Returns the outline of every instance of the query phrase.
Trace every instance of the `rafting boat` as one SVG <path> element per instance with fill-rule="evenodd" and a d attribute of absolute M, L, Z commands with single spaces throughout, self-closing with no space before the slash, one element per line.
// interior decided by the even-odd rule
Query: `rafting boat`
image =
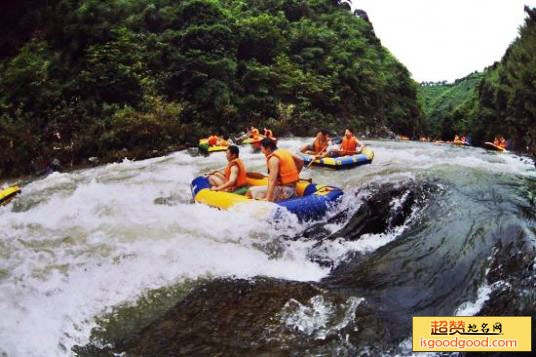
<path fill-rule="evenodd" d="M 324 216 L 330 206 L 337 203 L 343 194 L 343 190 L 331 186 L 315 184 L 307 180 L 300 180 L 296 186 L 296 197 L 271 203 L 274 209 L 268 214 L 267 218 L 277 218 L 281 213 L 281 207 L 296 215 L 301 220 L 306 220 L 317 219 Z M 195 202 L 202 203 L 216 208 L 225 209 L 238 205 L 267 201 L 250 199 L 243 194 L 218 191 L 211 191 L 209 182 L 207 176 L 199 176 L 192 181 L 191 186 L 192 195 Z M 267 176 L 257 173 L 247 173 L 247 184 L 250 186 L 265 186 L 269 183 Z"/>
<path fill-rule="evenodd" d="M 331 157 L 317 158 L 313 155 L 301 154 L 304 161 L 304 165 L 306 166 L 310 165 L 313 160 L 312 165 L 318 166 L 329 167 L 335 169 L 341 169 L 350 168 L 362 165 L 371 163 L 374 157 L 374 153 L 369 147 L 364 147 L 361 152 L 357 154 L 338 157 L 333 158 Z"/>
<path fill-rule="evenodd" d="M 217 152 L 226 151 L 228 147 L 229 146 L 217 146 L 219 145 L 214 146 L 210 146 L 208 143 L 208 139 L 209 138 L 199 139 L 199 143 L 198 147 L 201 151 L 209 153 L 213 152 Z"/>
<path fill-rule="evenodd" d="M 263 136 L 259 136 L 261 137 L 253 138 L 247 138 L 241 141 L 241 144 L 257 144 L 261 142 L 264 138 Z"/>
<path fill-rule="evenodd" d="M 21 189 L 18 186 L 14 185 L 16 186 L 11 186 L 4 189 L 0 189 L 0 206 L 2 206 L 6 204 L 14 198 L 17 194 L 21 193 Z"/>
<path fill-rule="evenodd" d="M 508 152 L 508 150 L 500 146 L 498 146 L 491 142 L 485 142 L 484 144 L 486 145 L 488 149 L 490 149 L 502 152 Z"/>
<path fill-rule="evenodd" d="M 468 142 L 466 141 L 456 140 L 451 143 L 455 145 L 465 146 L 469 146 L 472 145 Z"/>

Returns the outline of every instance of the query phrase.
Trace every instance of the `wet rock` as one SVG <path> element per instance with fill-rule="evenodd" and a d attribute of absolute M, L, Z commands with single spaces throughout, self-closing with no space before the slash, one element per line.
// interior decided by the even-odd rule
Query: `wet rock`
<path fill-rule="evenodd" d="M 315 225 L 303 233 L 305 237 L 320 240 L 333 240 L 339 238 L 343 238 L 346 240 L 355 240 L 365 234 L 378 234 L 394 228 L 403 224 L 409 217 L 413 209 L 422 208 L 433 192 L 437 191 L 437 186 L 430 183 L 419 183 L 411 182 L 406 184 L 397 186 L 392 184 L 388 184 L 381 186 L 370 186 L 362 189 L 372 191 L 371 195 L 362 202 L 355 204 L 361 204 L 357 210 L 342 229 L 326 237 L 322 235 L 327 231 L 322 227 L 326 224 Z M 346 220 L 347 211 L 341 213 L 330 219 L 329 223 L 337 223 Z"/>
<path fill-rule="evenodd" d="M 98 165 L 99 163 L 99 159 L 96 157 L 92 157 L 88 158 L 88 161 L 94 166 Z"/>
<path fill-rule="evenodd" d="M 59 159 L 55 158 L 53 158 L 43 169 L 42 165 L 41 168 L 36 171 L 36 175 L 39 176 L 46 176 L 54 172 L 62 172 L 63 168 Z"/>
<path fill-rule="evenodd" d="M 354 9 L 354 15 L 360 17 L 369 23 L 370 23 L 370 21 L 368 15 L 365 10 L 360 9 L 356 9 L 355 11 Z"/>
<path fill-rule="evenodd" d="M 343 211 L 328 220 L 328 224 L 348 222 L 339 230 L 332 233 L 325 228 L 325 223 L 318 223 L 308 228 L 292 240 L 305 239 L 318 241 L 308 254 L 309 259 L 325 267 L 333 267 L 334 262 L 326 258 L 324 243 L 328 241 L 343 240 L 357 240 L 366 234 L 376 234 L 383 233 L 405 224 L 413 211 L 422 210 L 429 199 L 438 189 L 438 185 L 431 183 L 423 183 L 409 182 L 402 185 L 387 184 L 383 185 L 374 185 L 362 189 L 366 191 L 371 191 L 370 195 L 364 199 L 355 198 L 359 207 L 348 219 L 349 210 Z M 359 253 L 347 259 L 359 260 Z"/>
<path fill-rule="evenodd" d="M 216 356 L 239 355 L 282 356 L 332 353 L 336 351 L 348 355 L 364 349 L 373 350 L 375 344 L 392 342 L 392 336 L 381 317 L 377 315 L 364 299 L 340 293 L 334 294 L 314 284 L 263 278 L 252 280 L 236 280 L 220 279 L 197 288 L 160 319 L 149 326 L 126 343 L 114 349 L 116 353 L 126 352 L 128 356 L 178 356 L 205 355 Z M 102 355 L 109 351 L 92 347 L 91 351 Z"/>
<path fill-rule="evenodd" d="M 536 341 L 536 297 L 536 252 L 534 246 L 527 240 L 521 228 L 516 226 L 509 226 L 507 230 L 512 240 L 507 242 L 499 241 L 495 246 L 489 273 L 487 277 L 488 284 L 492 287 L 492 292 L 477 316 L 532 316 L 532 341 Z M 510 356 L 515 354 L 504 352 L 487 353 L 491 356 Z M 465 356 L 476 356 L 476 353 L 466 353 Z"/>
<path fill-rule="evenodd" d="M 144 330 L 123 346 L 118 346 L 118 351 L 127 351 L 128 355 L 136 356 L 177 355 L 223 355 L 243 353 L 262 353 L 268 350 L 278 350 L 277 341 L 270 342 L 264 335 L 269 326 L 278 323 L 273 318 L 291 298 L 304 303 L 313 296 L 319 294 L 320 290 L 312 284 L 285 282 L 269 279 L 259 279 L 254 281 L 242 280 L 217 280 L 194 290 L 187 298 L 173 308 L 161 319 Z"/>

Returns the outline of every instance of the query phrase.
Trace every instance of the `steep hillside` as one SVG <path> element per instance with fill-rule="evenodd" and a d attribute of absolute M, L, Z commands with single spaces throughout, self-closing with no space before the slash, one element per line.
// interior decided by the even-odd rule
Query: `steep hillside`
<path fill-rule="evenodd" d="M 525 8 L 527 15 L 525 23 L 521 28 L 519 37 L 513 42 L 500 62 L 492 66 L 487 72 L 479 88 L 479 117 L 471 124 L 477 138 L 481 140 L 488 140 L 498 134 L 512 139 L 512 148 L 518 150 L 528 150 L 535 154 L 536 150 L 536 9 Z"/>
<path fill-rule="evenodd" d="M 416 99 L 416 85 L 405 68 L 382 46 L 365 14 L 361 12 L 352 13 L 345 2 L 325 0 L 256 0 L 252 1 L 218 0 L 43 0 L 11 2 L 11 14 L 4 15 L 4 27 L 10 36 L 0 39 L 2 53 L 0 68 L 0 146 L 7 148 L 0 160 L 0 176 L 27 173 L 44 165 L 55 156 L 65 163 L 77 164 L 94 155 L 106 161 L 122 157 L 145 157 L 195 143 L 198 138 L 217 128 L 226 131 L 237 131 L 250 124 L 271 126 L 279 136 L 286 133 L 309 134 L 321 126 L 339 133 L 346 124 L 360 130 L 376 131 L 385 127 L 410 136 L 420 128 L 420 113 Z"/>
<path fill-rule="evenodd" d="M 476 114 L 475 107 L 477 103 L 478 93 L 478 86 L 484 74 L 475 72 L 450 84 L 446 83 L 422 83 L 418 90 L 418 97 L 425 116 L 425 131 L 430 137 L 446 140 L 451 140 L 456 133 L 463 134 L 470 134 L 471 129 L 469 124 L 474 118 Z"/>
<path fill-rule="evenodd" d="M 509 139 L 511 149 L 536 153 L 536 9 L 525 7 L 527 15 L 525 22 L 520 28 L 519 37 L 510 45 L 502 59 L 480 73 L 474 73 L 451 84 L 441 83 L 437 84 L 423 83 L 419 89 L 419 101 L 425 114 L 426 132 L 432 136 L 450 140 L 455 133 L 464 133 L 472 136 L 473 143 L 479 145 L 500 135 Z"/>

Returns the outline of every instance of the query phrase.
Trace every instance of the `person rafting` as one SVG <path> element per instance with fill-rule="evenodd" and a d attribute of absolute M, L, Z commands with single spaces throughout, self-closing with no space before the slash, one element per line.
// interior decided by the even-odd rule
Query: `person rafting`
<path fill-rule="evenodd" d="M 264 137 L 268 138 L 272 140 L 276 140 L 276 138 L 274 137 L 271 129 L 264 128 Z"/>
<path fill-rule="evenodd" d="M 223 169 L 213 171 L 208 174 L 208 179 L 211 186 L 211 190 L 216 191 L 235 192 L 247 189 L 246 170 L 245 166 L 239 156 L 239 148 L 234 145 L 230 145 L 226 152 L 226 157 L 228 162 L 227 166 Z"/>
<path fill-rule="evenodd" d="M 219 140 L 220 140 L 218 136 L 214 134 L 210 135 L 207 142 L 209 146 L 214 146 L 218 145 Z"/>
<path fill-rule="evenodd" d="M 268 138 L 264 138 L 261 142 L 261 152 L 265 155 L 267 167 L 269 173 L 267 186 L 261 186 L 251 187 L 248 192 L 248 197 L 256 199 L 265 199 L 271 202 L 292 198 L 296 193 L 296 184 L 299 180 L 299 174 L 304 164 L 303 160 L 298 156 L 285 149 L 278 149 L 276 143 Z"/>
<path fill-rule="evenodd" d="M 251 138 L 255 140 L 255 139 L 259 139 L 259 141 L 262 137 L 260 134 L 259 130 L 253 126 L 252 126 L 248 128 L 247 128 L 243 134 L 236 137 L 235 138 L 235 142 L 240 142 L 246 139 Z"/>
<path fill-rule="evenodd" d="M 257 140 L 255 139 L 260 139 L 261 137 L 259 130 L 253 126 L 252 125 L 250 131 L 249 135 L 252 139 Z"/>
<path fill-rule="evenodd" d="M 501 135 L 498 139 L 498 144 L 499 142 L 498 146 L 504 149 L 506 149 L 508 145 L 507 142 L 507 140 L 502 136 Z"/>
<path fill-rule="evenodd" d="M 324 130 L 320 130 L 316 135 L 315 139 L 311 145 L 307 144 L 301 147 L 300 150 L 301 153 L 316 155 L 320 155 L 326 151 L 329 145 L 329 138 L 327 132 Z"/>
<path fill-rule="evenodd" d="M 337 157 L 357 154 L 361 151 L 364 145 L 360 144 L 357 138 L 353 134 L 352 129 L 346 128 L 345 132 L 340 145 L 338 149 L 334 150 L 330 150 L 327 155 L 331 157 Z"/>
<path fill-rule="evenodd" d="M 228 134 L 224 134 L 219 140 L 217 144 L 219 146 L 228 146 L 232 144 L 232 143 L 231 139 L 230 139 Z"/>

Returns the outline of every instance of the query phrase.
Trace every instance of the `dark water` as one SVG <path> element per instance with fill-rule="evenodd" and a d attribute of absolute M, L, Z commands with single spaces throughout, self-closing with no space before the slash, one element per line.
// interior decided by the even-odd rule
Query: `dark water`
<path fill-rule="evenodd" d="M 15 308 L 0 325 L 0 335 L 6 355 L 68 355 L 72 346 L 81 355 L 127 351 L 129 355 L 182 354 L 302 355 L 411 354 L 411 316 L 473 315 L 485 312 L 500 314 L 534 313 L 528 282 L 533 281 L 536 199 L 536 173 L 532 161 L 510 154 L 495 153 L 481 149 L 408 142 L 369 141 L 376 155 L 372 164 L 345 171 L 309 169 L 302 173 L 315 181 L 339 186 L 346 191 L 343 203 L 322 222 L 299 223 L 291 217 L 275 226 L 263 221 L 250 212 L 235 210 L 225 212 L 190 204 L 187 184 L 196 174 L 222 165 L 223 155 L 191 160 L 187 153 L 135 163 L 128 163 L 48 178 L 43 182 L 35 182 L 11 207 L 0 211 L 0 218 L 9 221 L 0 248 L 4 258 L 0 276 L 2 308 Z M 263 156 L 244 151 L 243 156 L 250 169 L 263 169 Z M 304 140 L 284 140 L 283 146 L 296 149 Z M 23 342 L 20 332 L 29 329 L 33 337 Z M 41 322 L 40 328 L 24 321 L 32 318 Z M 503 308 L 505 300 L 511 301 L 508 312 Z"/>

